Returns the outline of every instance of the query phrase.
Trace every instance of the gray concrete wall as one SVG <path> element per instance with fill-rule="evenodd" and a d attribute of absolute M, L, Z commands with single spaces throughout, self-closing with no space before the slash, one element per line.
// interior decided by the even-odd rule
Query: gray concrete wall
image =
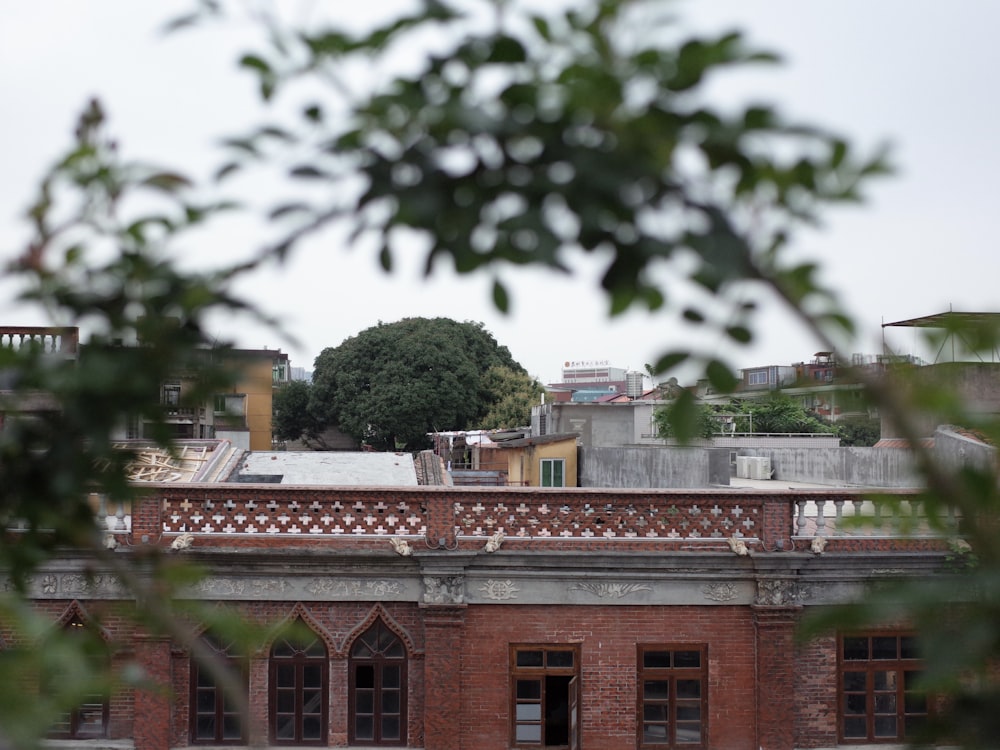
<path fill-rule="evenodd" d="M 579 479 L 581 487 L 618 488 L 701 488 L 716 484 L 729 484 L 729 452 L 725 450 L 698 448 L 629 446 L 625 447 L 583 447 L 579 453 Z"/>
<path fill-rule="evenodd" d="M 939 427 L 934 434 L 934 454 L 936 459 L 945 465 L 956 469 L 966 466 L 987 470 L 996 462 L 997 456 L 994 448 L 960 433 L 949 427 Z"/>
<path fill-rule="evenodd" d="M 893 488 L 909 488 L 921 486 L 921 482 L 915 470 L 912 455 L 908 450 L 893 448 L 875 448 L 842 447 L 838 448 L 805 448 L 739 449 L 736 453 L 743 456 L 769 456 L 774 473 L 772 479 L 776 481 L 794 481 L 841 486 Z"/>

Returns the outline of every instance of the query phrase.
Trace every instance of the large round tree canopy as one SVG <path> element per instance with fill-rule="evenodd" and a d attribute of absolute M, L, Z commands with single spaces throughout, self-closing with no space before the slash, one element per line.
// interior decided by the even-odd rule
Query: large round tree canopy
<path fill-rule="evenodd" d="M 324 349 L 315 361 L 310 409 L 317 418 L 379 449 L 418 448 L 427 444 L 427 432 L 466 429 L 484 419 L 495 399 L 488 386 L 486 374 L 496 366 L 526 376 L 523 367 L 514 361 L 508 349 L 498 343 L 480 322 L 459 322 L 446 318 L 407 318 L 394 323 L 381 323 L 365 330 L 336 347 Z"/>

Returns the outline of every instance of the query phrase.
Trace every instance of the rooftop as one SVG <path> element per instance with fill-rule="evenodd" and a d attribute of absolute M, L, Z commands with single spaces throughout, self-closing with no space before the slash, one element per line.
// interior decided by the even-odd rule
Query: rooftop
<path fill-rule="evenodd" d="M 293 485 L 358 486 L 376 487 L 385 486 L 417 486 L 418 482 L 412 457 L 405 453 L 343 452 L 252 452 L 246 453 L 240 461 L 237 470 L 229 480 L 244 483 L 272 483 Z"/>

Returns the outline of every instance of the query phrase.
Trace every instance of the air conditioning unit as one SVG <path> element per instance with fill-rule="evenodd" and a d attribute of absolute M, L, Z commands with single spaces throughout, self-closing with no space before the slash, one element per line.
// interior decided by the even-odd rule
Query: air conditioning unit
<path fill-rule="evenodd" d="M 769 457 L 750 457 L 748 463 L 749 478 L 757 480 L 770 480 L 772 475 L 771 462 Z"/>

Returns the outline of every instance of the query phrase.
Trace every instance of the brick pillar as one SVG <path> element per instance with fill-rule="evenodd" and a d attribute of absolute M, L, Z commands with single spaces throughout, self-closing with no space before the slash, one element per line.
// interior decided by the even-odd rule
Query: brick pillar
<path fill-rule="evenodd" d="M 756 639 L 757 669 L 756 701 L 757 705 L 757 746 L 762 750 L 792 750 L 795 746 L 795 659 L 796 647 L 794 635 L 800 607 L 784 605 L 754 605 L 753 609 Z"/>
<path fill-rule="evenodd" d="M 171 699 L 171 660 L 170 643 L 168 639 L 137 634 L 135 641 L 135 659 L 144 672 L 150 688 L 136 688 L 134 693 L 133 732 L 135 750 L 167 750 L 172 746 L 170 741 L 172 708 Z"/>
<path fill-rule="evenodd" d="M 454 499 L 446 494 L 442 495 L 434 495 L 426 497 L 427 517 L 427 530 L 426 535 L 432 546 L 436 546 L 440 548 L 454 548 L 456 541 Z"/>
<path fill-rule="evenodd" d="M 163 527 L 161 517 L 162 498 L 157 495 L 149 495 L 141 494 L 132 501 L 131 522 L 131 540 L 133 545 L 156 543 L 161 537 Z"/>
<path fill-rule="evenodd" d="M 465 613 L 465 606 L 422 605 L 425 641 L 424 680 L 424 747 L 436 750 L 460 750 L 461 736 L 459 729 L 461 716 L 461 646 Z"/>

